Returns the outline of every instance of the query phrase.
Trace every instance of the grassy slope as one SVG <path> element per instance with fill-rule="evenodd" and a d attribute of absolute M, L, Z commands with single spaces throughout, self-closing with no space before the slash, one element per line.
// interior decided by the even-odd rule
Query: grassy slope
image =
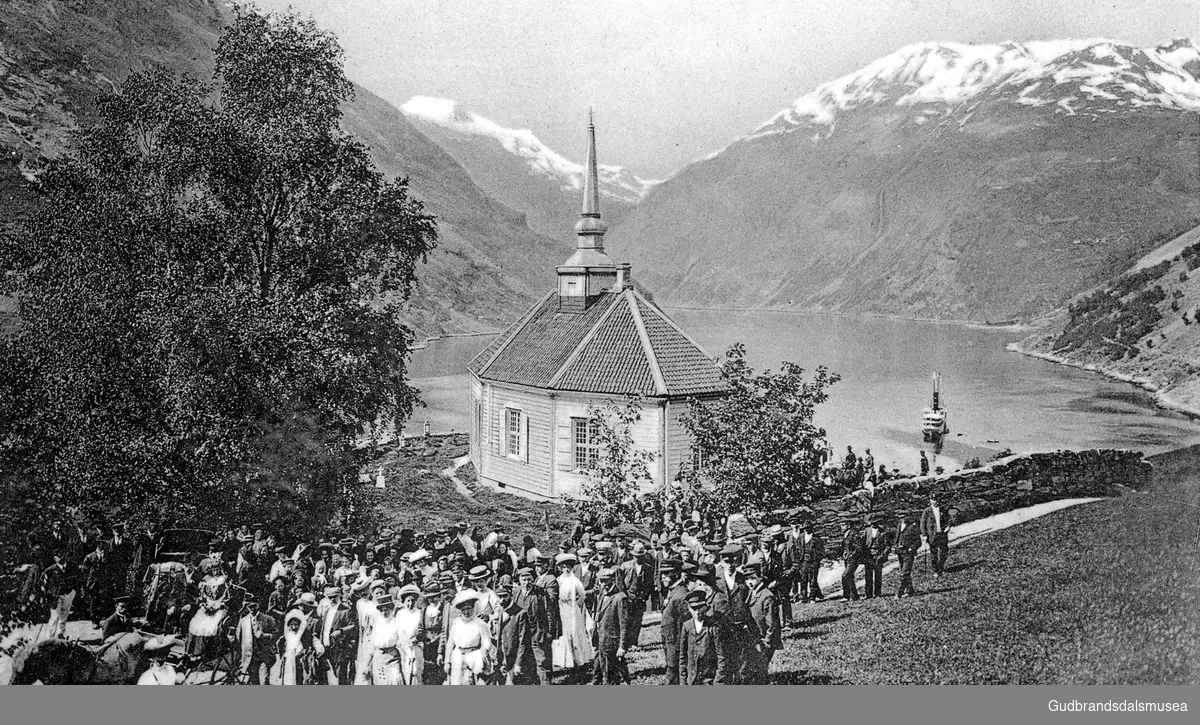
<path fill-rule="evenodd" d="M 772 663 L 773 681 L 782 684 L 1197 684 L 1200 680 L 1200 567 L 1200 449 L 1158 458 L 1155 485 L 1147 492 L 1072 508 L 954 547 L 950 556 L 951 575 L 934 582 L 917 565 L 916 586 L 924 595 L 904 600 L 884 599 L 844 605 L 838 600 L 797 609 L 805 626 L 785 636 L 785 646 Z M 636 684 L 661 684 L 663 673 L 659 626 L 653 625 L 642 631 L 643 650 L 632 654 L 631 669 Z M 895 573 L 885 577 L 884 593 L 894 593 L 898 579 Z"/>
<path fill-rule="evenodd" d="M 418 439 L 410 440 L 408 448 L 391 452 L 383 456 L 378 465 L 383 465 L 387 486 L 377 503 L 381 524 L 394 528 L 411 527 L 421 533 L 440 527 L 450 527 L 463 520 L 484 530 L 496 523 L 502 524 L 517 543 L 527 533 L 533 536 L 542 551 L 558 552 L 557 544 L 565 538 L 572 523 L 561 504 L 537 502 L 475 486 L 471 465 L 461 468 L 458 476 L 473 490 L 470 499 L 461 495 L 450 481 L 439 475 L 439 471 L 449 468 L 455 459 L 468 453 L 468 438 L 465 433 L 431 437 L 425 445 Z M 550 518 L 550 537 L 546 537 L 545 518 L 547 512 Z"/>

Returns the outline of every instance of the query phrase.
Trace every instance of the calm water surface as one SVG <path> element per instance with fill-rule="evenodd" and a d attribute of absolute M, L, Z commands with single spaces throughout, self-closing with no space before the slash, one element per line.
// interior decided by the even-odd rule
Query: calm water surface
<path fill-rule="evenodd" d="M 1023 337 L 1022 332 L 957 325 L 834 315 L 666 309 L 679 326 L 712 355 L 722 354 L 732 342 L 745 342 L 750 363 L 757 369 L 778 368 L 780 360 L 792 361 L 810 371 L 822 364 L 842 376 L 817 414 L 817 423 L 825 428 L 836 453 L 843 454 L 848 443 L 859 453 L 869 446 L 877 461 L 908 472 L 916 469 L 920 449 L 927 448 L 936 464 L 952 470 L 974 455 L 984 460 L 997 450 L 1029 451 L 1107 447 L 1132 448 L 1154 453 L 1200 442 L 1200 423 L 1156 407 L 1150 395 L 1137 387 L 1083 371 L 1007 352 L 1004 345 Z M 413 355 L 411 375 L 428 407 L 416 411 L 405 432 L 419 434 L 426 419 L 434 432 L 469 431 L 468 361 L 491 341 L 491 336 L 438 339 Z M 933 371 L 941 372 L 943 403 L 948 408 L 951 433 L 940 454 L 920 440 L 920 410 L 930 404 Z"/>

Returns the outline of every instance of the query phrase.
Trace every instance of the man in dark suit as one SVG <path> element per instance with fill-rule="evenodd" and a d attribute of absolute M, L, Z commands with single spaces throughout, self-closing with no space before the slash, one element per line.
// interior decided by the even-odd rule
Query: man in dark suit
<path fill-rule="evenodd" d="M 131 571 L 136 553 L 136 542 L 127 535 L 127 527 L 125 523 L 117 523 L 111 527 L 111 537 L 107 543 L 110 576 L 113 578 L 112 590 L 113 594 L 133 597 L 136 592 L 136 579 Z"/>
<path fill-rule="evenodd" d="M 795 549 L 793 556 L 796 563 L 800 586 L 801 603 L 824 600 L 818 581 L 818 575 L 825 552 L 825 541 L 819 534 L 814 533 L 812 523 L 806 518 L 799 522 L 800 534 L 795 541 Z"/>
<path fill-rule="evenodd" d="M 844 522 L 844 531 L 842 541 L 842 554 L 844 565 L 844 570 L 841 578 L 844 602 L 855 601 L 860 599 L 855 578 L 859 566 L 868 559 L 862 535 L 853 519 L 847 518 Z"/>
<path fill-rule="evenodd" d="M 770 530 L 770 539 L 762 541 L 763 551 L 763 576 L 768 581 L 781 612 L 781 619 L 783 626 L 790 628 L 792 624 L 792 610 L 790 593 L 795 569 L 792 557 L 792 547 L 788 546 L 779 527 L 773 526 Z"/>
<path fill-rule="evenodd" d="M 751 592 L 749 607 L 757 638 L 753 651 L 748 679 L 742 684 L 765 684 L 769 673 L 770 664 L 776 651 L 782 646 L 782 638 L 778 607 L 773 594 L 762 575 L 761 566 L 754 564 L 743 566 L 745 581 Z"/>
<path fill-rule="evenodd" d="M 89 619 L 98 627 L 103 612 L 108 607 L 112 581 L 107 550 L 107 542 L 101 538 L 97 538 L 92 551 L 86 555 L 80 567 L 84 594 L 84 605 Z"/>
<path fill-rule="evenodd" d="M 618 684 L 630 681 L 625 656 L 632 643 L 632 629 L 627 610 L 627 598 L 618 581 L 616 571 L 606 567 L 598 573 L 601 590 L 597 604 L 594 634 L 596 657 L 593 667 L 592 685 Z"/>
<path fill-rule="evenodd" d="M 682 562 L 671 559 L 663 562 L 660 568 L 662 585 L 667 593 L 663 603 L 661 627 L 666 673 L 666 685 L 679 685 L 680 667 L 680 635 L 683 622 L 687 617 L 688 610 L 686 599 L 688 592 L 686 581 L 680 570 Z"/>
<path fill-rule="evenodd" d="M 623 589 L 627 596 L 627 613 L 630 618 L 630 626 L 633 631 L 632 642 L 636 646 L 651 589 L 656 585 L 653 580 L 654 568 L 652 561 L 647 557 L 644 543 L 639 540 L 633 543 L 625 560 L 620 564 L 619 573 Z"/>
<path fill-rule="evenodd" d="M 930 556 L 930 563 L 934 572 L 933 577 L 939 579 L 944 570 L 945 562 L 948 555 L 948 534 L 952 523 L 949 511 L 941 506 L 936 493 L 929 496 L 929 505 L 922 514 L 921 521 L 921 531 L 929 546 Z"/>
<path fill-rule="evenodd" d="M 866 550 L 864 595 L 867 599 L 881 596 L 882 572 L 890 553 L 892 544 L 892 532 L 886 529 L 883 525 L 886 518 L 881 512 L 868 515 L 867 520 L 867 525 L 863 532 L 864 546 Z"/>
<path fill-rule="evenodd" d="M 917 525 L 918 518 L 910 513 L 902 515 L 894 536 L 896 552 L 899 560 L 901 580 L 896 595 L 897 600 L 903 596 L 910 596 L 916 593 L 912 581 L 912 572 L 916 556 L 921 544 L 921 535 Z"/>
<path fill-rule="evenodd" d="M 538 683 L 546 685 L 551 683 L 551 669 L 553 664 L 552 643 L 557 636 L 552 627 L 551 608 L 558 609 L 557 599 L 551 602 L 546 591 L 535 585 L 534 569 L 524 566 L 518 570 L 519 587 L 512 593 L 514 603 L 527 613 L 527 621 L 536 669 L 527 673 L 532 677 L 535 670 Z"/>
<path fill-rule="evenodd" d="M 513 598 L 513 588 L 508 583 L 500 585 L 496 590 L 501 609 L 497 617 L 498 676 L 504 685 L 539 685 L 538 667 L 535 657 L 535 648 L 532 635 L 533 629 L 530 622 L 530 610 L 522 608 Z"/>
<path fill-rule="evenodd" d="M 739 562 L 744 549 L 736 544 L 728 544 L 720 552 L 721 562 L 715 574 L 714 589 L 726 598 L 728 610 L 728 622 L 732 638 L 732 645 L 726 653 L 735 684 L 741 684 L 748 675 L 747 667 L 750 659 L 746 652 L 753 650 L 757 635 L 750 634 L 754 626 L 749 607 L 750 591 L 739 568 Z"/>
<path fill-rule="evenodd" d="M 728 652 L 732 645 L 732 640 L 729 622 L 723 615 L 712 611 L 709 595 L 700 587 L 686 594 L 686 603 L 690 611 L 690 617 L 682 623 L 680 641 L 678 681 L 685 685 L 720 685 L 732 683 Z"/>
<path fill-rule="evenodd" d="M 101 621 L 101 640 L 106 640 L 115 635 L 134 631 L 134 623 L 128 612 L 130 597 L 126 596 L 119 596 L 114 599 L 114 613 Z"/>

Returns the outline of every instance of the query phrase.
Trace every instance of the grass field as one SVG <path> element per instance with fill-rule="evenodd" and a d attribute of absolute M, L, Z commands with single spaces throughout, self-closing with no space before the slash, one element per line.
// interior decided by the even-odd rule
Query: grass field
<path fill-rule="evenodd" d="M 785 643 L 772 664 L 772 682 L 787 684 L 1200 684 L 1200 447 L 1155 457 L 1155 479 L 1148 491 L 1068 508 L 1011 528 L 967 541 L 951 550 L 948 575 L 936 581 L 926 575 L 919 559 L 914 579 L 920 595 L 899 601 L 889 598 L 845 604 L 838 599 L 795 607 L 800 627 L 785 634 Z M 438 472 L 467 452 L 465 436 L 446 436 L 382 461 L 389 481 L 379 503 L 384 521 L 390 526 L 411 526 L 421 531 L 463 520 L 486 527 L 499 521 L 514 535 L 532 534 L 540 546 L 562 540 L 569 524 L 561 505 L 532 502 L 471 485 L 472 497 L 462 497 Z M 655 623 L 643 628 L 639 648 L 630 654 L 630 669 L 635 685 L 662 684 L 664 675 L 659 626 Z M 884 578 L 884 595 L 894 593 L 899 579 L 894 572 Z M 585 682 L 587 673 L 575 672 L 556 678 L 563 683 Z M 543 523 L 548 512 L 551 522 L 549 539 Z"/>
<path fill-rule="evenodd" d="M 566 538 L 572 523 L 563 506 L 557 503 L 537 502 L 474 485 L 473 468 L 469 465 L 459 471 L 459 476 L 472 492 L 469 497 L 461 495 L 452 482 L 438 474 L 469 452 L 467 434 L 452 434 L 424 439 L 410 439 L 406 448 L 392 451 L 380 460 L 388 484 L 378 497 L 378 513 L 382 524 L 393 528 L 410 527 L 421 533 L 441 527 L 452 527 L 460 521 L 479 526 L 485 533 L 494 523 L 502 524 L 517 546 L 524 534 L 531 534 L 543 552 L 557 553 L 557 544 Z"/>
<path fill-rule="evenodd" d="M 788 634 L 771 667 L 774 684 L 1200 684 L 1200 452 L 1193 450 L 1157 458 L 1155 483 L 1149 491 L 1067 509 L 952 547 L 948 575 L 936 581 L 924 574 L 920 560 L 914 577 L 920 596 L 897 601 L 890 598 L 845 604 L 837 600 L 795 608 L 802 626 Z M 631 654 L 630 669 L 635 684 L 662 684 L 664 675 L 659 626 L 653 623 L 642 631 L 640 649 Z M 898 580 L 895 574 L 885 577 L 884 594 L 894 593 Z"/>

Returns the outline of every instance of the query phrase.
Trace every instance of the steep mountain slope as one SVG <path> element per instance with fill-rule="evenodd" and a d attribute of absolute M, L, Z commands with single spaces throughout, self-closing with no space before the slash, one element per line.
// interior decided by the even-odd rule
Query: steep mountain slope
<path fill-rule="evenodd" d="M 1139 260 L 1129 271 L 1100 286 L 1074 297 L 1067 306 L 1038 320 L 1041 330 L 1013 347 L 1018 351 L 1102 372 L 1113 377 L 1133 381 L 1157 392 L 1160 403 L 1200 416 L 1200 225 L 1169 241 Z"/>
<path fill-rule="evenodd" d="M 610 237 L 613 255 L 635 263 L 634 273 L 667 303 L 780 307 L 791 305 L 936 318 L 999 321 L 1029 318 L 1122 271 L 1152 246 L 1155 235 L 1200 215 L 1197 169 L 1200 51 L 1190 40 L 1144 50 L 1106 41 L 986 45 L 926 44 L 910 46 L 804 96 L 755 131 L 657 186 Z"/>
<path fill-rule="evenodd" d="M 579 216 L 584 170 L 582 164 L 571 161 L 542 143 L 531 131 L 508 129 L 450 100 L 418 96 L 401 106 L 401 110 L 427 135 L 431 137 L 468 170 L 474 180 L 491 195 L 511 207 L 526 214 L 529 227 L 554 238 L 567 238 Z M 598 168 L 603 215 L 612 228 L 639 202 L 656 182 L 642 179 L 620 166 L 600 164 Z M 579 139 L 583 147 L 584 127 L 581 118 Z"/>
<path fill-rule="evenodd" d="M 202 79 L 212 78 L 212 49 L 230 16 L 227 4 L 208 0 L 97 0 L 66 2 L 55 0 L 11 0 L 0 7 L 0 150 L 20 155 L 19 172 L 30 178 L 41 158 L 57 156 L 72 147 L 71 132 L 94 119 L 94 96 L 119 84 L 129 72 L 155 62 Z M 420 270 L 408 322 L 424 334 L 497 329 L 512 319 L 552 283 L 552 268 L 570 254 L 570 240 L 557 243 L 528 229 L 519 214 L 486 195 L 454 159 L 410 124 L 402 113 L 360 87 L 353 102 L 345 108 L 344 127 L 370 146 L 381 169 L 390 174 L 410 176 L 412 192 L 439 218 L 439 246 Z M 10 233 L 29 210 L 32 201 L 11 164 L 0 168 L 0 215 Z"/>

